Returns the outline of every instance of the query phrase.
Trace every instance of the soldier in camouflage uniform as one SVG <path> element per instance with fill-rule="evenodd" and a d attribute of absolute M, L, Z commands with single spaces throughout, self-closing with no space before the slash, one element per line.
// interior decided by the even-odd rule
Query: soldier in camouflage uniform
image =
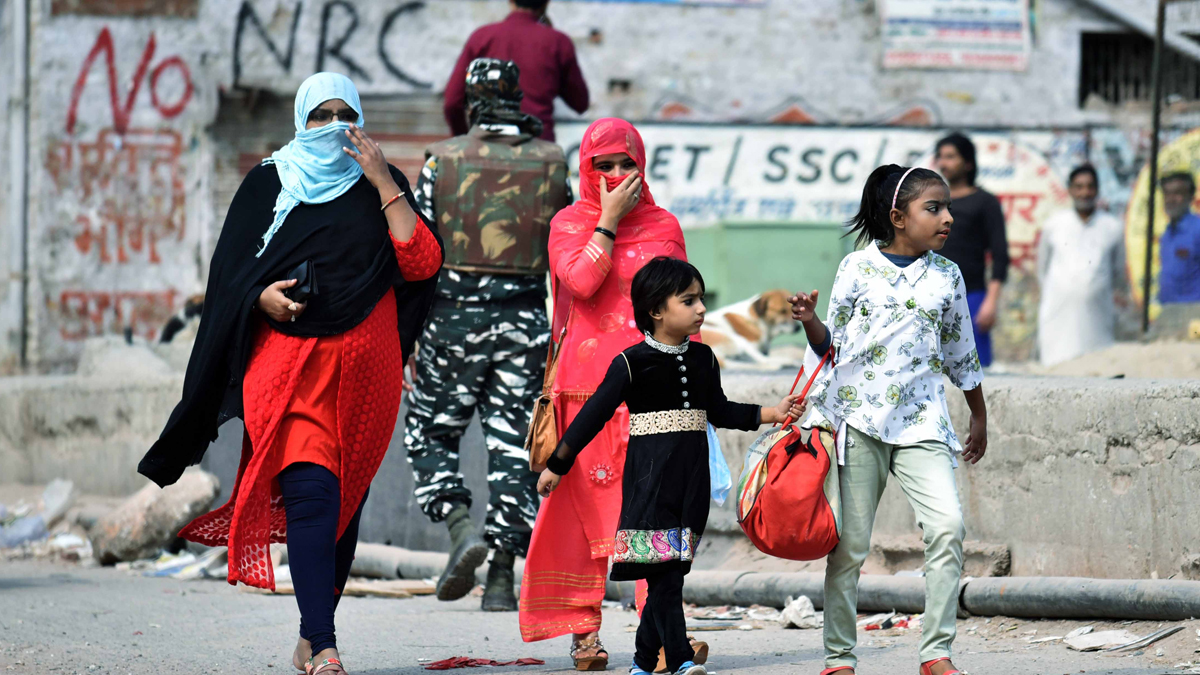
<path fill-rule="evenodd" d="M 452 600 L 464 596 L 474 585 L 475 569 L 494 551 L 482 604 L 485 611 L 513 611 L 518 607 L 514 592 L 513 558 L 526 554 L 537 511 L 536 474 L 530 471 L 523 446 L 532 407 L 541 389 L 550 331 L 545 310 L 548 236 L 552 217 L 570 202 L 566 162 L 561 147 L 539 139 L 541 121 L 521 112 L 517 65 L 507 61 L 475 59 L 467 71 L 467 93 L 471 130 L 466 134 L 430 146 L 417 186 L 417 201 L 429 223 L 436 224 L 447 243 L 446 262 L 438 282 L 437 295 L 416 356 L 416 369 L 405 426 L 405 439 L 416 480 L 416 496 L 422 509 L 434 522 L 447 521 L 452 541 L 451 558 L 436 587 L 439 599 Z M 488 480 L 490 492 L 483 540 L 478 536 L 467 511 L 473 500 L 459 469 L 459 440 L 478 407 L 489 454 Z"/>

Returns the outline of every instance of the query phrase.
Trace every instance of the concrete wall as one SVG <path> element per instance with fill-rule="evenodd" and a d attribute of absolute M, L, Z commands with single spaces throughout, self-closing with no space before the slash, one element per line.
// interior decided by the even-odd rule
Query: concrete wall
<path fill-rule="evenodd" d="M 984 382 L 989 411 L 989 454 L 979 465 L 959 467 L 958 478 L 970 539 L 1005 545 L 1011 550 L 1013 575 L 1072 575 L 1117 578 L 1176 574 L 1186 555 L 1200 553 L 1200 513 L 1194 506 L 1200 473 L 1200 381 L 1107 380 L 994 377 Z M 135 472 L 137 462 L 158 434 L 178 395 L 180 379 L 168 377 L 123 385 L 112 378 L 48 377 L 0 378 L 0 482 L 39 484 L 60 476 L 75 480 L 86 493 L 126 495 L 146 484 Z M 398 427 L 388 455 L 373 485 L 363 519 L 362 539 L 419 549 L 444 549 L 448 542 L 443 525 L 430 523 L 416 507 L 412 494 L 412 480 Z M 729 372 L 723 377 L 727 394 L 734 400 L 773 402 L 785 392 L 793 376 Z M 225 426 L 202 464 L 221 478 L 223 502 L 231 490 L 240 452 L 241 426 L 236 420 Z M 462 468 L 477 499 L 471 512 L 481 525 L 486 501 L 486 458 L 477 422 L 472 425 L 462 445 Z M 886 492 L 875 528 L 876 541 L 916 536 L 913 513 L 894 484 Z M 721 431 L 722 445 L 736 480 L 744 449 L 756 434 Z M 739 537 L 731 502 L 712 513 L 710 529 Z M 956 429 L 965 430 L 965 406 L 960 396 L 951 396 L 951 407 Z"/>
<path fill-rule="evenodd" d="M 136 465 L 158 434 L 178 399 L 182 384 L 181 375 L 120 381 L 110 377 L 28 376 L 0 378 L 0 483 L 40 485 L 60 477 L 72 480 L 83 493 L 110 496 L 124 496 L 132 493 L 149 482 L 136 473 Z"/>
<path fill-rule="evenodd" d="M 71 369 L 86 338 L 126 330 L 150 340 L 187 295 L 203 289 L 202 262 L 211 257 L 211 141 L 206 129 L 216 111 L 215 73 L 209 72 L 207 54 L 221 50 L 215 35 L 194 20 L 198 0 L 158 3 L 138 18 L 95 16 L 99 2 L 34 2 L 32 43 L 34 89 L 30 104 L 32 169 L 29 187 L 31 361 L 40 372 Z"/>
<path fill-rule="evenodd" d="M 1200 512 L 1194 507 L 1200 476 L 1200 381 L 1107 380 L 1086 378 L 989 377 L 984 384 L 989 416 L 989 451 L 977 466 L 959 466 L 957 477 L 970 539 L 1006 545 L 1012 550 L 1012 575 L 1070 575 L 1116 578 L 1145 578 L 1156 572 L 1162 579 L 1179 572 L 1186 555 L 1200 552 Z M 731 375 L 722 378 L 730 399 L 768 402 L 777 399 L 791 384 L 791 376 Z M 895 484 L 889 486 L 880 507 L 874 533 L 877 538 L 916 534 L 914 514 Z M 722 431 L 723 448 L 735 477 L 740 470 L 743 453 L 755 434 Z M 954 427 L 964 439 L 968 413 L 963 398 L 948 386 Z M 732 502 L 724 509 L 732 514 Z"/>
<path fill-rule="evenodd" d="M 821 123 L 871 123 L 906 118 L 933 125 L 1069 125 L 1112 120 L 1107 114 L 1078 111 L 1076 76 L 1079 60 L 1079 31 L 1123 30 L 1075 0 L 1049 0 L 1038 3 L 1037 31 L 1028 72 L 1010 72 L 883 70 L 879 4 L 868 0 L 807 0 L 803 2 L 769 2 L 741 8 L 644 3 L 554 2 L 549 13 L 556 27 L 573 37 L 595 103 L 588 116 L 612 114 L 637 119 L 677 119 L 732 121 L 806 120 Z M 291 2 L 208 0 L 203 13 L 218 6 L 223 33 L 241 38 L 221 82 L 291 94 L 303 76 L 319 66 L 352 74 L 366 93 L 441 91 L 465 36 L 478 25 L 502 18 L 508 9 L 501 1 L 476 0 L 408 5 L 362 1 L 303 3 L 298 11 Z M 334 55 L 331 45 L 348 35 L 349 41 Z"/>

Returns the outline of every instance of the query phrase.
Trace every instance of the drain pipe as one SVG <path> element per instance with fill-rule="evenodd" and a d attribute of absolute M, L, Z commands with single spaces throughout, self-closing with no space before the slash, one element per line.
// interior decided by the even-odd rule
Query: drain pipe
<path fill-rule="evenodd" d="M 1016 617 L 1169 620 L 1184 620 L 1200 617 L 1200 582 L 1179 580 L 1116 580 L 1056 577 L 991 577 L 970 580 L 960 597 L 963 608 L 973 614 L 986 616 L 999 615 Z"/>
<path fill-rule="evenodd" d="M 960 615 L 1001 616 L 1036 618 L 1182 620 L 1200 617 L 1200 582 L 1173 580 L 1116 580 L 1058 577 L 988 577 L 964 580 L 960 587 Z M 823 574 L 694 571 L 687 576 L 683 593 L 685 602 L 708 606 L 731 605 L 745 606 L 758 605 L 782 608 L 787 597 L 808 596 L 816 608 L 823 608 Z M 924 611 L 925 578 L 882 575 L 861 575 L 859 582 L 858 610 L 864 612 L 886 612 L 919 613 Z"/>
<path fill-rule="evenodd" d="M 29 144 L 28 137 L 30 34 L 30 0 L 14 0 L 13 5 L 13 71 L 12 94 L 9 99 L 8 120 L 10 146 L 9 220 L 11 249 L 9 263 L 8 315 L 5 322 L 10 327 L 18 327 L 17 354 L 19 367 L 23 372 L 28 362 L 27 346 L 28 338 L 28 230 L 27 208 L 28 204 L 27 177 Z"/>

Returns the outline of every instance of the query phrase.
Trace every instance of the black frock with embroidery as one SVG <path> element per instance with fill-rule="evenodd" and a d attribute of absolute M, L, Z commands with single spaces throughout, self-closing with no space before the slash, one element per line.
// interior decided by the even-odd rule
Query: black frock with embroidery
<path fill-rule="evenodd" d="M 708 345 L 686 342 L 678 346 L 664 345 L 648 337 L 615 357 L 603 381 L 572 422 L 547 466 L 560 476 L 570 470 L 576 456 L 602 429 L 622 402 L 630 412 L 630 436 L 624 469 L 622 509 L 615 544 L 611 579 L 618 581 L 648 578 L 677 567 L 687 574 L 708 519 L 710 492 L 707 425 L 753 431 L 760 425 L 760 406 L 728 401 L 721 388 L 719 367 Z"/>

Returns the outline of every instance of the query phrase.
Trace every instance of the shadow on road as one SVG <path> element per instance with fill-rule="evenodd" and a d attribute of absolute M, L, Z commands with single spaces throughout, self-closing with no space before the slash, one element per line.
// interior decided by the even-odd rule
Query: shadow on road
<path fill-rule="evenodd" d="M 69 574 L 52 574 L 44 577 L 20 577 L 0 578 L 0 591 L 24 588 L 38 588 L 55 587 L 69 584 L 94 585 L 92 582 Z"/>

